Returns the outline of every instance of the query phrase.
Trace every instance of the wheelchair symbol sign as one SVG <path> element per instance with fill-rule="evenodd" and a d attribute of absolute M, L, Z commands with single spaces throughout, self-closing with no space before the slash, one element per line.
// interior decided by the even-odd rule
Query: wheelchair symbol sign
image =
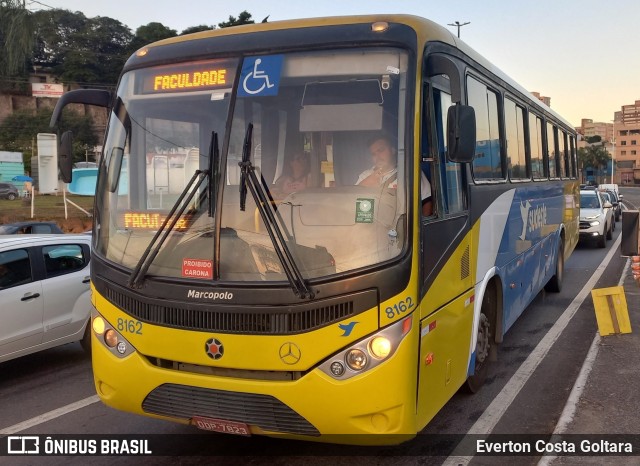
<path fill-rule="evenodd" d="M 271 55 L 269 56 L 252 57 L 245 59 L 243 64 L 238 92 L 238 96 L 270 96 L 277 95 L 279 86 L 283 57 L 282 55 Z"/>

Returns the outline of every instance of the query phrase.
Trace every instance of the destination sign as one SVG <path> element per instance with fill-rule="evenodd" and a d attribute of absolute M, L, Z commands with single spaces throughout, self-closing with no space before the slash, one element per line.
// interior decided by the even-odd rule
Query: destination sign
<path fill-rule="evenodd" d="M 126 229 L 143 229 L 156 230 L 160 228 L 166 218 L 162 213 L 136 212 L 130 211 L 123 214 L 122 223 Z M 177 221 L 174 229 L 179 231 L 188 229 L 189 223 L 189 219 L 183 217 Z"/>
<path fill-rule="evenodd" d="M 184 92 L 232 87 L 235 73 L 235 64 L 228 60 L 211 61 L 160 67 L 150 69 L 143 71 L 142 93 L 146 94 L 153 93 Z"/>

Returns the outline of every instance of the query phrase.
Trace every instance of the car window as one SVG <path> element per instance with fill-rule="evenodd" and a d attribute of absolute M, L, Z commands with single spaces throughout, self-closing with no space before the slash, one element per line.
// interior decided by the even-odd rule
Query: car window
<path fill-rule="evenodd" d="M 32 275 L 31 266 L 27 250 L 23 249 L 0 252 L 0 289 L 4 289 L 23 284 L 28 283 L 32 281 Z"/>
<path fill-rule="evenodd" d="M 40 225 L 33 225 L 32 227 L 32 231 L 29 233 L 40 234 L 51 234 L 52 232 L 51 226 L 47 224 L 44 224 Z"/>
<path fill-rule="evenodd" d="M 86 264 L 86 262 L 81 245 L 69 244 L 63 245 L 45 246 L 42 250 L 42 254 L 43 252 L 47 278 L 73 272 L 82 269 Z"/>
<path fill-rule="evenodd" d="M 605 194 L 600 192 L 598 194 L 600 197 L 603 208 L 604 206 L 604 202 L 608 200 L 608 198 Z"/>
<path fill-rule="evenodd" d="M 597 197 L 595 193 L 591 194 L 587 194 L 581 193 L 580 202 L 580 208 L 588 208 L 595 209 L 600 208 L 600 204 Z"/>

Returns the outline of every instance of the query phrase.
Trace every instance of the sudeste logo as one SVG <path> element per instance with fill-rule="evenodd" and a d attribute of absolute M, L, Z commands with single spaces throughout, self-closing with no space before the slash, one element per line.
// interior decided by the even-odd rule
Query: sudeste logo
<path fill-rule="evenodd" d="M 527 234 L 542 229 L 543 226 L 547 224 L 547 207 L 543 204 L 533 208 L 528 199 L 525 203 L 520 202 L 520 212 L 522 217 L 523 225 L 522 234 L 518 237 L 522 240 L 525 240 Z"/>

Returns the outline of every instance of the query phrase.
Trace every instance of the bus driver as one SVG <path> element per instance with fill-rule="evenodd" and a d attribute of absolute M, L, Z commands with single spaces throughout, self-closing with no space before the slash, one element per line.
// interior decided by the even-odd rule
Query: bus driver
<path fill-rule="evenodd" d="M 355 184 L 363 186 L 381 186 L 393 177 L 395 177 L 390 183 L 388 188 L 397 188 L 397 152 L 391 143 L 390 139 L 386 136 L 378 136 L 371 140 L 369 144 L 369 151 L 372 156 L 373 166 L 360 174 Z M 421 190 L 422 210 L 423 216 L 430 216 L 433 212 L 432 197 L 430 184 L 425 175 L 421 171 Z"/>

